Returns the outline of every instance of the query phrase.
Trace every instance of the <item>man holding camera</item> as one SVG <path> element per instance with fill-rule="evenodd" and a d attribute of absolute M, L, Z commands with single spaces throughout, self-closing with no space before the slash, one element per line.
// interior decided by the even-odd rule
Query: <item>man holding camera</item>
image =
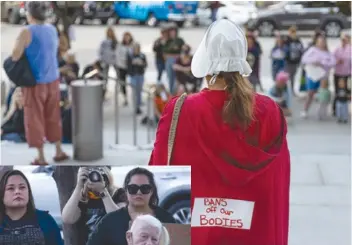
<path fill-rule="evenodd" d="M 62 218 L 64 223 L 69 224 L 74 224 L 78 223 L 79 231 L 79 245 L 85 245 L 87 242 L 90 235 L 95 229 L 96 226 L 99 222 L 106 214 L 117 210 L 120 208 L 125 206 L 126 196 L 124 189 L 115 187 L 112 182 L 112 176 L 109 167 L 81 167 L 78 172 L 77 181 L 77 185 L 70 198 L 66 204 L 62 212 Z"/>

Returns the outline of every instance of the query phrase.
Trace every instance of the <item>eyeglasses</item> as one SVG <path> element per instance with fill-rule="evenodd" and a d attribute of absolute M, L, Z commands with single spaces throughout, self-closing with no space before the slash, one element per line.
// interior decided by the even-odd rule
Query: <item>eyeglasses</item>
<path fill-rule="evenodd" d="M 133 184 L 131 184 L 127 186 L 127 190 L 129 194 L 133 195 L 138 194 L 136 193 L 140 190 L 142 194 L 149 194 L 151 192 L 152 188 L 152 186 L 148 184 L 144 184 L 139 186 L 140 185 Z"/>

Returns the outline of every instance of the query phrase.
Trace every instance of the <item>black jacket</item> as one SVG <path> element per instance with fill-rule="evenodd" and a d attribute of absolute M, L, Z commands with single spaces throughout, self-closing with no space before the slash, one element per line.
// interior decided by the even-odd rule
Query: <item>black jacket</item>
<path fill-rule="evenodd" d="M 130 76 L 139 75 L 144 75 L 146 67 L 147 67 L 147 62 L 146 58 L 144 54 L 140 53 L 141 54 L 135 55 L 133 54 L 128 57 L 128 73 Z M 140 64 L 134 64 L 135 60 L 136 61 L 139 60 L 143 62 Z"/>

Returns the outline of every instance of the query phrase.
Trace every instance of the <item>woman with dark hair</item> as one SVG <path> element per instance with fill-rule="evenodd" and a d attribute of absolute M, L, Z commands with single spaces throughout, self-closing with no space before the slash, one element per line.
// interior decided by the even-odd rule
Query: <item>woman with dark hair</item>
<path fill-rule="evenodd" d="M 126 85 L 126 80 L 128 73 L 129 66 L 128 61 L 133 52 L 133 47 L 134 41 L 132 36 L 130 32 L 126 32 L 123 34 L 123 38 L 121 43 L 118 47 L 117 52 L 117 65 L 119 73 L 119 77 L 118 77 L 121 83 L 121 89 L 124 96 L 125 102 L 124 100 L 124 105 L 127 106 L 128 104 Z"/>
<path fill-rule="evenodd" d="M 63 162 L 69 158 L 64 152 L 61 145 L 62 133 L 62 128 L 60 110 L 60 98 L 58 57 L 57 57 L 59 45 L 58 34 L 54 26 L 45 22 L 46 18 L 46 8 L 44 2 L 29 2 L 27 6 L 27 18 L 29 25 L 22 30 L 17 39 L 12 54 L 12 61 L 19 61 L 24 54 L 28 61 L 34 77 L 36 81 L 36 85 L 31 87 L 23 87 L 22 91 L 24 98 L 24 118 L 26 137 L 29 147 L 37 148 L 38 153 L 38 157 L 30 164 L 35 165 L 48 165 L 44 152 L 44 145 L 45 141 L 55 143 L 56 149 L 56 153 L 53 159 L 56 162 Z"/>
<path fill-rule="evenodd" d="M 176 223 L 173 217 L 167 212 L 159 207 L 159 199 L 153 173 L 146 169 L 142 168 L 134 168 L 125 176 L 124 185 L 127 195 L 127 206 L 116 211 L 110 213 L 105 216 L 98 225 L 96 229 L 92 234 L 87 244 L 88 245 L 127 245 L 126 232 L 129 230 L 130 224 L 136 217 L 142 214 L 149 214 L 154 216 L 163 223 Z"/>
<path fill-rule="evenodd" d="M 22 172 L 17 170 L 8 170 L 3 176 L 0 181 L 0 244 L 3 245 L 63 245 L 59 227 L 53 218 L 48 212 L 37 210 L 35 207 L 32 191 L 28 180 Z"/>
<path fill-rule="evenodd" d="M 154 147 L 149 165 L 191 165 L 192 191 L 191 206 L 192 204 L 191 234 L 192 244 L 200 245 L 231 244 L 260 245 L 288 245 L 290 165 L 290 157 L 286 140 L 287 127 L 283 112 L 277 104 L 267 96 L 255 93 L 246 77 L 253 71 L 246 60 L 248 50 L 246 38 L 241 28 L 229 20 L 222 19 L 216 21 L 210 26 L 193 57 L 191 67 L 194 76 L 200 78 L 205 77 L 209 87 L 195 94 L 173 98 L 165 108 L 158 125 Z"/>
<path fill-rule="evenodd" d="M 116 51 L 118 46 L 118 42 L 114 31 L 112 27 L 108 27 L 106 33 L 106 37 L 102 42 L 100 46 L 99 53 L 100 60 L 102 63 L 104 68 L 104 72 L 103 72 L 105 76 L 106 85 L 109 79 L 108 80 L 108 75 L 110 67 L 114 67 L 116 74 L 117 77 L 119 74 L 117 64 L 117 60 Z"/>

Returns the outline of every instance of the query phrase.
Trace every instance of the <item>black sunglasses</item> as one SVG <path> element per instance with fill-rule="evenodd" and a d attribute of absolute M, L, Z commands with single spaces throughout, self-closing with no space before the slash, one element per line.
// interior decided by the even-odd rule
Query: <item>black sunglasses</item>
<path fill-rule="evenodd" d="M 152 186 L 148 184 L 144 184 L 139 186 L 140 185 L 133 184 L 129 184 L 131 185 L 127 185 L 127 190 L 129 194 L 133 195 L 138 194 L 136 193 L 140 190 L 142 194 L 149 194 L 151 192 L 152 188 Z"/>

